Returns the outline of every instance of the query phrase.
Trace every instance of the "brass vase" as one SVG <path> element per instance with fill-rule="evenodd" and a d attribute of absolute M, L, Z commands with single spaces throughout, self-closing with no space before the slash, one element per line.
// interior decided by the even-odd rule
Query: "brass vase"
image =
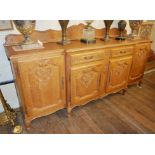
<path fill-rule="evenodd" d="M 113 20 L 104 20 L 104 22 L 106 30 L 105 35 L 103 40 L 107 41 L 111 38 L 109 36 L 110 28 L 113 22 Z"/>
<path fill-rule="evenodd" d="M 35 22 L 36 24 L 35 20 L 15 20 L 13 21 L 17 29 L 24 37 L 24 41 L 20 43 L 18 43 L 22 45 L 27 44 L 33 44 L 34 43 L 31 39 L 30 35 L 31 35 L 35 28 Z"/>
<path fill-rule="evenodd" d="M 67 26 L 69 22 L 69 20 L 59 20 L 59 23 L 61 27 L 62 33 L 62 40 L 59 42 L 58 43 L 62 45 L 66 45 L 70 43 L 69 39 L 68 41 L 67 38 Z"/>
<path fill-rule="evenodd" d="M 120 34 L 117 38 L 116 36 L 116 40 L 125 40 L 126 38 L 124 35 L 124 31 L 127 24 L 128 23 L 124 20 L 120 20 L 118 23 L 118 28 L 120 32 Z"/>
<path fill-rule="evenodd" d="M 141 25 L 143 21 L 144 20 L 129 20 L 129 24 L 131 29 L 131 32 L 130 37 L 134 39 L 138 39 L 139 30 Z"/>

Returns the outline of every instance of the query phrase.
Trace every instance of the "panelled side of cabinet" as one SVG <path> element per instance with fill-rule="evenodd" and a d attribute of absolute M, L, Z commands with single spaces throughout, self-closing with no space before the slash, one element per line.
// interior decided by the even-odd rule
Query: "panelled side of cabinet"
<path fill-rule="evenodd" d="M 133 56 L 133 58 L 131 70 L 129 77 L 129 84 L 135 83 L 136 82 L 140 82 L 141 84 L 141 80 L 142 80 L 145 68 L 145 66 L 149 53 L 151 44 L 150 46 L 150 43 L 146 43 L 144 44 L 139 44 L 135 45 Z"/>

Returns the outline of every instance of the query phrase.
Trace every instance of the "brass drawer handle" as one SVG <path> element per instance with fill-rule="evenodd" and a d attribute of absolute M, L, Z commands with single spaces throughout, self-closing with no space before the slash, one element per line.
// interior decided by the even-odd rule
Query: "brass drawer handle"
<path fill-rule="evenodd" d="M 125 51 L 120 51 L 121 54 L 125 54 L 127 52 Z"/>
<path fill-rule="evenodd" d="M 145 48 L 140 48 L 140 51 L 146 51 L 147 50 L 146 46 Z"/>
<path fill-rule="evenodd" d="M 94 58 L 94 56 L 85 56 L 84 58 L 85 60 L 89 60 Z"/>

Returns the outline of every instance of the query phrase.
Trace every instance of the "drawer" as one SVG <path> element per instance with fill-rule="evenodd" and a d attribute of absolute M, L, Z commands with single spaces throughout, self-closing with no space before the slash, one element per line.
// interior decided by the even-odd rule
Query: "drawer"
<path fill-rule="evenodd" d="M 140 44 L 136 45 L 136 50 L 147 50 L 145 51 L 150 50 L 151 46 L 151 44 L 149 43 L 145 44 L 147 43 L 143 44 Z"/>
<path fill-rule="evenodd" d="M 111 49 L 112 57 L 117 57 L 121 56 L 132 55 L 133 53 L 133 49 L 135 49 L 131 46 L 132 47 L 123 47 Z"/>
<path fill-rule="evenodd" d="M 71 59 L 71 65 L 74 65 L 88 62 L 100 60 L 106 59 L 108 56 L 109 58 L 110 52 L 103 50 L 94 50 L 92 51 L 85 51 L 78 53 L 80 52 L 70 55 Z"/>

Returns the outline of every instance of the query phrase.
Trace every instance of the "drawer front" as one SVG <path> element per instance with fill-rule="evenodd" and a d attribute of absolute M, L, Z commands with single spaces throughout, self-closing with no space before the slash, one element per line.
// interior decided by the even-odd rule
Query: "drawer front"
<path fill-rule="evenodd" d="M 121 56 L 132 55 L 133 53 L 133 47 L 119 47 L 121 48 L 117 48 L 111 49 L 112 55 L 112 57 L 117 57 Z"/>
<path fill-rule="evenodd" d="M 71 65 L 74 65 L 88 62 L 100 60 L 107 59 L 105 58 L 109 57 L 109 53 L 111 53 L 103 50 L 95 50 L 93 51 L 87 51 L 81 52 L 76 54 L 76 53 L 71 55 L 70 58 L 71 56 Z"/>

